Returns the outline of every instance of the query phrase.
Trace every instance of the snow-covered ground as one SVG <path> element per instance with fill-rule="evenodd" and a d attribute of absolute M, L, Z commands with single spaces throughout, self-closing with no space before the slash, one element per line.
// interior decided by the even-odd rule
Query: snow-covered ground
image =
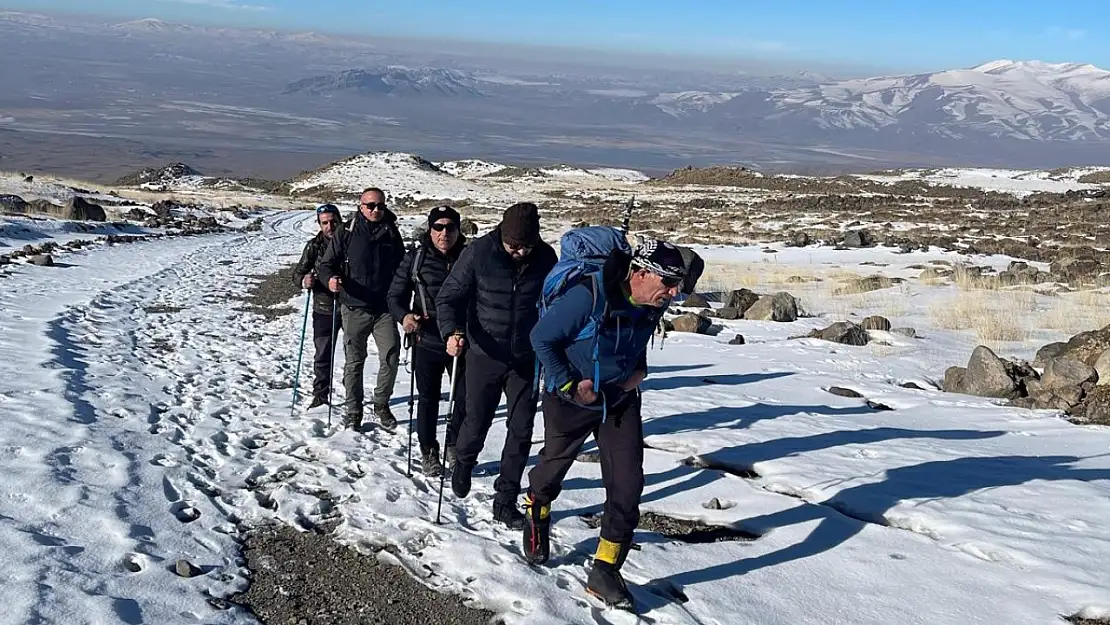
<path fill-rule="evenodd" d="M 1106 167 L 1087 167 L 1085 168 L 1074 168 L 1061 175 L 1055 176 L 1044 170 L 1025 170 L 973 168 L 912 169 L 890 174 L 857 175 L 858 178 L 883 182 L 918 180 L 940 186 L 967 187 L 1013 194 L 1019 198 L 1038 192 L 1062 193 L 1072 190 L 1086 190 L 1102 188 L 1104 185 L 1077 182 L 1079 178 L 1086 174 L 1110 170 Z"/>
<path fill-rule="evenodd" d="M 67 267 L 18 266 L 0 296 L 0 581 L 6 601 L 1 623 L 251 623 L 253 618 L 237 608 L 220 610 L 206 601 L 247 587 L 235 537 L 243 527 L 272 516 L 300 526 L 340 518 L 336 539 L 358 546 L 397 545 L 401 563 L 432 587 L 465 595 L 505 615 L 507 623 L 634 623 L 638 616 L 603 609 L 584 595 L 585 570 L 598 536 L 580 516 L 601 512 L 600 465 L 577 462 L 554 509 L 553 560 L 544 568 L 528 567 L 519 556 L 520 535 L 493 525 L 490 510 L 504 422 L 494 424 L 471 496 L 462 502 L 445 492 L 442 526 L 434 523 L 439 480 L 405 476 L 408 373 L 398 377 L 393 403 L 402 424 L 394 435 L 375 428 L 359 435 L 328 424 L 325 410 L 289 410 L 304 299 L 290 301 L 295 312 L 272 321 L 236 309 L 248 277 L 294 262 L 314 226 L 312 213 L 276 213 L 260 231 L 101 247 L 66 255 Z M 927 301 L 951 291 L 914 283 L 899 289 L 904 315 L 889 313 L 895 325 L 916 324 L 921 339 L 890 335 L 881 349 L 788 338 L 828 324 L 831 318 L 813 317 L 790 323 L 727 321 L 717 337 L 673 333 L 649 354 L 651 373 L 645 384 L 646 511 L 736 527 L 760 536 L 750 541 L 690 544 L 642 531 L 624 572 L 648 622 L 661 624 L 818 623 L 954 625 L 1007 623 L 1054 624 L 1086 607 L 1092 617 L 1109 610 L 1110 431 L 1071 425 L 1054 414 L 1007 408 L 985 399 L 903 388 L 901 382 L 935 380 L 946 366 L 965 362 L 975 337 L 928 327 Z M 913 276 L 904 265 L 954 257 L 940 252 L 898 255 L 888 250 L 782 250 L 769 262 L 758 248 L 704 250 L 715 272 L 730 264 L 782 265 L 766 272 L 806 275 L 837 269 Z M 831 385 L 851 388 L 895 410 L 878 410 L 824 390 Z M 172 572 L 179 557 L 201 568 L 205 575 L 185 580 Z M 1035 343 L 1008 345 L 1001 353 L 1029 352 Z M 305 362 L 300 382 L 307 391 L 311 367 Z M 739 331 L 748 344 L 726 344 Z M 716 497 L 723 510 L 705 508 Z"/>
<path fill-rule="evenodd" d="M 101 236 L 126 234 L 135 235 L 149 234 L 155 230 L 132 225 L 123 225 L 119 226 L 109 223 L 79 222 L 46 218 L 38 218 L 10 216 L 0 217 L 0 254 L 10 252 L 30 244 L 38 245 L 50 240 L 57 244 L 63 244 L 74 240 L 95 238 Z"/>

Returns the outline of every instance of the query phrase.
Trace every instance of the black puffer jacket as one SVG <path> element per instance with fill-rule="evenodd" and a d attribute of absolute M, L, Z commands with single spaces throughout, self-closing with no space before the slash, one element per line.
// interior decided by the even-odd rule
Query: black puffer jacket
<path fill-rule="evenodd" d="M 375 222 L 368 221 L 360 212 L 356 213 L 349 229 L 335 236 L 317 264 L 318 276 L 326 284 L 334 276 L 341 277 L 340 301 L 345 305 L 354 308 L 367 308 L 377 315 L 387 312 L 386 297 L 395 272 L 405 253 L 404 243 L 396 224 L 396 215 L 387 209 L 381 221 Z"/>
<path fill-rule="evenodd" d="M 538 318 L 538 303 L 545 278 L 557 261 L 557 256 L 551 245 L 541 242 L 520 262 L 514 262 L 502 245 L 499 227 L 470 244 L 462 253 L 436 298 L 437 318 L 441 335 L 444 339 L 457 330 L 464 330 L 469 348 L 500 362 L 518 363 L 535 358 L 529 335 Z"/>
<path fill-rule="evenodd" d="M 454 264 L 466 246 L 466 238 L 460 235 L 455 245 L 445 254 L 435 247 L 427 233 L 421 237 L 417 247 L 408 251 L 395 273 L 388 295 L 389 311 L 398 324 L 402 324 L 404 316 L 410 313 L 429 316 L 427 320 L 422 321 L 420 329 L 415 333 L 416 344 L 428 349 L 443 351 L 446 345 L 439 334 L 436 319 L 435 299 Z M 413 266 L 419 260 L 416 277 L 421 281 L 419 286 L 414 282 Z"/>
<path fill-rule="evenodd" d="M 322 256 L 331 240 L 321 232 L 308 241 L 296 266 L 293 278 L 297 287 L 301 288 L 303 276 L 315 272 L 317 262 Z M 311 289 L 313 297 L 313 311 L 317 313 L 331 314 L 334 303 L 334 296 L 327 288 L 326 282 L 316 278 Z"/>

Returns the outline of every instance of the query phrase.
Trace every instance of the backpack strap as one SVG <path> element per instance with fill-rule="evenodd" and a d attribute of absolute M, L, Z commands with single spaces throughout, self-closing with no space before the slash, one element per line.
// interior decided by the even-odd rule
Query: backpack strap
<path fill-rule="evenodd" d="M 411 278 L 415 286 L 415 293 L 419 295 L 423 313 L 428 315 L 428 302 L 425 282 L 420 274 L 426 254 L 426 249 L 423 245 L 418 243 L 415 252 L 411 273 Z"/>
<path fill-rule="evenodd" d="M 593 364 L 593 373 L 592 380 L 596 390 L 599 385 L 600 379 L 599 348 L 599 338 L 600 330 L 609 311 L 608 300 L 598 292 L 601 288 L 599 273 L 592 273 L 578 277 L 579 283 L 589 282 L 592 297 L 591 312 L 586 323 L 574 338 L 575 342 L 589 338 L 593 340 L 591 356 Z M 537 356 L 535 363 L 533 390 L 534 399 L 538 399 L 542 366 Z M 554 389 L 545 383 L 546 390 L 550 391 Z M 542 309 L 546 312 L 546 306 Z"/>

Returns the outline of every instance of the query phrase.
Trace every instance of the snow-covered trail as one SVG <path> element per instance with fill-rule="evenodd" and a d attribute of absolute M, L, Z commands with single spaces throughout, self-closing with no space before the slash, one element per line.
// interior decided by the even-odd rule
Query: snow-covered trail
<path fill-rule="evenodd" d="M 748 346 L 726 346 L 730 332 L 714 337 L 675 334 L 649 357 L 653 373 L 645 385 L 646 511 L 740 527 L 760 536 L 753 540 L 693 544 L 642 531 L 625 571 L 644 615 L 602 610 L 582 593 L 597 534 L 587 521 L 603 500 L 598 463 L 577 462 L 555 507 L 553 559 L 545 568 L 528 567 L 519 557 L 520 534 L 494 525 L 490 509 L 503 426 L 494 424 L 470 498 L 461 502 L 445 492 L 442 525 L 434 524 L 439 481 L 406 475 L 408 374 L 400 373 L 392 402 L 402 424 L 394 434 L 375 428 L 358 434 L 327 426 L 326 409 L 289 411 L 303 300 L 294 299 L 295 313 L 270 321 L 237 310 L 246 275 L 267 273 L 294 260 L 314 226 L 309 212 L 268 217 L 263 232 L 145 243 L 78 253 L 67 268 L 26 268 L 0 296 L 0 420 L 0 577 L 9 606 L 0 623 L 250 623 L 250 615 L 214 600 L 247 586 L 235 539 L 240 529 L 273 516 L 304 528 L 334 528 L 336 539 L 359 546 L 394 545 L 395 560 L 434 588 L 475 598 L 513 623 L 791 624 L 828 622 L 874 624 L 1060 623 L 1059 617 L 1106 601 L 1100 584 L 1110 567 L 1106 497 L 1110 435 L 1072 426 L 1053 417 L 998 407 L 984 401 L 899 388 L 893 382 L 923 378 L 935 364 L 873 357 L 866 349 L 787 339 L 821 320 L 792 323 L 728 322 L 748 337 Z M 821 390 L 831 384 L 855 388 L 897 410 L 883 412 Z M 205 574 L 188 580 L 172 572 L 178 558 L 188 559 Z M 300 380 L 309 386 L 311 343 Z M 372 354 L 365 375 L 372 380 L 376 365 Z M 715 497 L 723 509 L 705 509 Z"/>

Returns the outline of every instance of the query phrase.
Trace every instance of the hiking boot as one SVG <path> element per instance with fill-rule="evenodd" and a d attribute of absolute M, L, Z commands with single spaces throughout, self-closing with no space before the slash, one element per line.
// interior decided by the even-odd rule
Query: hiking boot
<path fill-rule="evenodd" d="M 327 397 L 318 395 L 313 397 L 310 403 L 307 407 L 308 410 L 324 405 L 328 404 Z"/>
<path fill-rule="evenodd" d="M 453 469 L 457 461 L 457 453 L 455 447 L 453 445 L 445 447 L 444 462 L 445 467 L 449 469 Z"/>
<path fill-rule="evenodd" d="M 471 489 L 471 474 L 474 467 L 470 465 L 456 464 L 453 470 L 451 478 L 451 488 L 456 497 L 461 499 L 466 498 Z"/>
<path fill-rule="evenodd" d="M 620 569 L 627 557 L 630 543 L 618 544 L 601 538 L 588 579 L 586 591 L 601 600 L 609 607 L 627 610 L 631 610 L 633 606 L 633 598 L 626 585 L 620 573 Z"/>
<path fill-rule="evenodd" d="M 436 477 L 440 476 L 444 468 L 439 459 L 438 449 L 431 449 L 424 453 L 422 465 L 423 471 L 426 477 Z"/>
<path fill-rule="evenodd" d="M 523 531 L 523 551 L 525 558 L 530 564 L 539 565 L 544 563 L 548 560 L 550 553 L 550 505 L 535 506 L 531 492 L 525 498 L 525 525 Z"/>
<path fill-rule="evenodd" d="M 392 430 L 396 428 L 397 424 L 397 420 L 390 410 L 388 404 L 376 404 L 374 407 L 374 411 L 379 420 L 379 424 L 385 429 Z"/>
<path fill-rule="evenodd" d="M 525 516 L 514 503 L 506 503 L 495 500 L 493 504 L 493 512 L 494 520 L 505 525 L 510 529 L 523 529 L 525 526 Z"/>
<path fill-rule="evenodd" d="M 363 417 L 361 413 L 356 413 L 348 412 L 344 418 L 344 427 L 357 431 L 361 430 L 362 426 Z"/>

